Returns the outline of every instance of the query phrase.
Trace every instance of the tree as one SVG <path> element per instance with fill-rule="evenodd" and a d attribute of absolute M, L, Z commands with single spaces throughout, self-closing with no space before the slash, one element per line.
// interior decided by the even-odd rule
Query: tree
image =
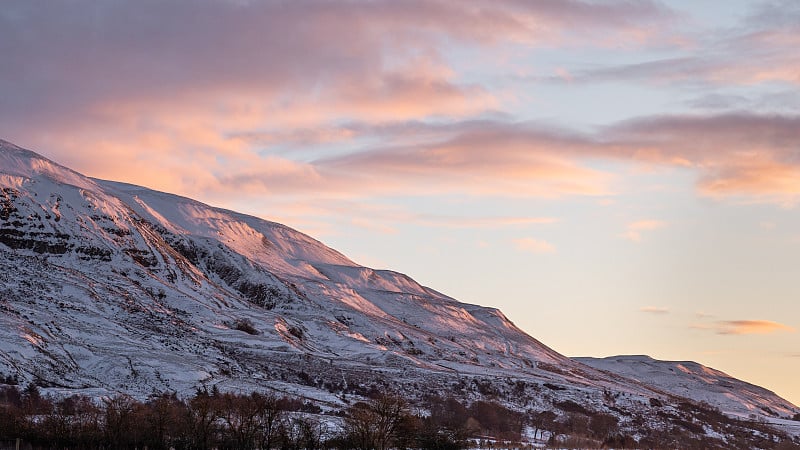
<path fill-rule="evenodd" d="M 391 396 L 382 396 L 367 402 L 358 402 L 348 409 L 348 415 L 345 419 L 345 429 L 346 439 L 354 448 L 362 450 L 386 450 L 392 446 L 397 437 L 397 433 L 408 415 L 405 401 L 399 397 Z"/>
<path fill-rule="evenodd" d="M 135 419 L 133 419 L 134 413 L 135 400 L 126 395 L 118 395 L 104 401 L 105 411 L 105 440 L 109 447 L 113 449 L 126 448 L 130 447 L 135 441 L 133 433 L 137 428 Z"/>
<path fill-rule="evenodd" d="M 227 393 L 220 396 L 217 402 L 217 406 L 218 416 L 224 420 L 227 434 L 232 437 L 232 447 L 242 449 L 248 449 L 255 448 L 256 440 L 259 429 L 259 416 L 261 406 L 260 402 L 261 398 L 256 394 L 248 396 L 239 396 Z"/>
<path fill-rule="evenodd" d="M 280 448 L 283 450 L 314 450 L 322 448 L 322 438 L 323 432 L 321 423 L 306 417 L 295 417 L 287 421 L 282 421 L 279 427 L 279 432 Z"/>
<path fill-rule="evenodd" d="M 475 401 L 468 409 L 471 418 L 477 421 L 483 431 L 492 434 L 499 439 L 519 440 L 523 425 L 523 418 L 522 414 L 511 410 L 495 402 Z M 467 424 L 471 423 L 468 419 Z"/>
<path fill-rule="evenodd" d="M 206 389 L 198 390 L 194 397 L 189 400 L 188 406 L 189 426 L 191 439 L 192 443 L 191 447 L 201 450 L 209 449 L 212 446 L 216 431 L 216 421 L 217 417 L 214 402 L 216 396 L 210 395 Z"/>
<path fill-rule="evenodd" d="M 553 411 L 548 410 L 540 412 L 529 412 L 529 421 L 534 430 L 534 439 L 541 435 L 546 431 L 552 431 L 558 416 Z"/>
<path fill-rule="evenodd" d="M 259 448 L 269 450 L 275 443 L 278 436 L 278 431 L 285 415 L 287 401 L 278 398 L 270 394 L 265 395 L 257 394 L 252 394 L 256 397 L 258 404 L 258 420 L 260 429 L 259 440 Z"/>
<path fill-rule="evenodd" d="M 150 449 L 166 449 L 178 446 L 188 439 L 188 427 L 187 420 L 188 412 L 185 404 L 173 393 L 158 395 L 150 398 L 147 403 L 139 406 L 139 415 L 143 429 L 143 444 Z"/>
<path fill-rule="evenodd" d="M 22 405 L 27 415 L 45 414 L 50 411 L 51 406 L 49 401 L 41 396 L 38 386 L 33 383 L 29 383 L 22 393 Z"/>
<path fill-rule="evenodd" d="M 455 429 L 462 428 L 465 424 L 469 416 L 467 408 L 457 400 L 451 397 L 444 399 L 440 397 L 433 397 L 430 401 L 431 420 L 438 425 L 450 429 Z"/>
<path fill-rule="evenodd" d="M 450 428 L 452 427 L 443 427 L 437 424 L 430 418 L 421 419 L 420 427 L 416 431 L 416 445 L 412 448 L 419 448 L 425 450 L 459 450 L 467 447 L 467 440 L 466 429 L 462 427 Z"/>

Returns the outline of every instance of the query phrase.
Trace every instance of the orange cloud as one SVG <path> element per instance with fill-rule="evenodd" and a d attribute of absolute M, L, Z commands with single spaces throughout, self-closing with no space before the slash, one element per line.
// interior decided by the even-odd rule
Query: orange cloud
<path fill-rule="evenodd" d="M 796 332 L 795 328 L 776 322 L 764 320 L 731 320 L 727 321 L 719 321 L 712 324 L 704 323 L 694 324 L 689 327 L 693 329 L 713 331 L 717 334 L 724 335 L 766 334 L 781 332 Z"/>
<path fill-rule="evenodd" d="M 733 114 L 710 116 L 656 116 L 625 122 L 593 133 L 507 120 L 469 120 L 503 106 L 489 86 L 463 80 L 444 53 L 459 45 L 486 55 L 507 44 L 552 45 L 568 37 L 597 46 L 633 36 L 637 47 L 650 39 L 647 27 L 666 33 L 677 16 L 658 2 L 592 1 L 535 2 L 506 0 L 479 5 L 443 1 L 411 2 L 378 1 L 361 4 L 310 1 L 279 4 L 268 2 L 118 2 L 100 6 L 79 2 L 45 8 L 30 2 L 10 2 L 0 20 L 0 42 L 8 43 L 6 83 L 0 116 L 8 138 L 95 176 L 132 182 L 188 195 L 216 198 L 271 194 L 299 197 L 358 198 L 381 195 L 452 194 L 555 198 L 567 195 L 614 195 L 616 175 L 591 163 L 599 160 L 685 167 L 698 173 L 698 192 L 715 197 L 744 196 L 751 199 L 791 205 L 800 195 L 800 169 L 793 155 L 800 137 L 798 117 Z M 578 83 L 584 75 L 615 80 L 666 73 L 666 79 L 683 79 L 725 71 L 699 57 L 644 63 L 587 74 L 564 67 L 560 75 Z M 753 26 L 747 42 L 759 49 L 777 45 L 782 63 L 761 67 L 797 67 L 794 28 Z M 644 229 L 633 226 L 624 233 L 627 239 L 639 240 Z M 778 75 L 754 75 L 753 80 L 778 79 Z M 598 45 L 597 35 L 612 36 Z"/>
<path fill-rule="evenodd" d="M 720 199 L 733 198 L 792 206 L 800 197 L 800 164 L 793 155 L 795 142 L 800 141 L 800 117 L 733 114 L 710 116 L 661 116 L 624 122 L 590 136 L 567 129 L 544 128 L 534 123 L 465 120 L 435 124 L 415 121 L 380 124 L 357 122 L 324 128 L 315 134 L 305 125 L 265 137 L 263 141 L 256 135 L 226 134 L 222 129 L 245 130 L 264 119 L 259 112 L 233 113 L 226 117 L 176 109 L 173 118 L 155 115 L 146 121 L 122 107 L 112 117 L 72 130 L 36 134 L 35 145 L 19 142 L 35 150 L 47 150 L 50 157 L 96 177 L 116 179 L 217 201 L 235 197 L 271 194 L 310 198 L 320 196 L 340 199 L 399 194 L 421 195 L 460 194 L 490 196 L 555 198 L 568 195 L 608 196 L 615 194 L 615 182 L 621 176 L 589 165 L 588 161 L 601 160 L 679 167 L 698 172 L 698 193 Z M 620 236 L 633 241 L 640 241 L 644 233 L 667 225 L 656 220 L 630 223 Z M 317 153 L 328 144 L 335 146 L 334 157 L 313 159 L 306 157 L 302 147 L 311 146 Z M 264 147 L 289 145 L 292 150 L 260 151 Z M 378 142 L 363 148 L 359 142 Z"/>
<path fill-rule="evenodd" d="M 641 308 L 640 307 L 639 311 L 647 313 L 655 314 L 659 314 L 660 315 L 669 313 L 669 309 L 665 307 L 650 306 L 646 306 Z"/>
<path fill-rule="evenodd" d="M 697 186 L 699 194 L 718 198 L 739 197 L 751 201 L 784 205 L 793 205 L 800 197 L 800 162 L 796 157 L 796 143 L 800 138 L 800 115 L 767 115 L 738 113 L 703 116 L 658 116 L 625 122 L 610 128 L 606 137 L 617 143 L 609 156 L 623 158 L 637 147 L 645 147 L 650 149 L 648 153 L 633 153 L 657 164 L 684 167 L 695 170 L 699 175 Z"/>
<path fill-rule="evenodd" d="M 759 200 L 783 204 L 792 206 L 800 195 L 800 165 L 789 164 L 775 161 L 773 156 L 768 154 L 753 153 L 748 155 L 736 156 L 724 166 L 702 178 L 698 184 L 698 189 L 705 195 L 716 197 L 735 196 L 749 196 Z"/>
<path fill-rule="evenodd" d="M 454 217 L 432 216 L 419 216 L 415 216 L 414 222 L 425 225 L 455 228 L 496 228 L 514 226 L 521 226 L 537 224 L 552 224 L 558 222 L 558 219 L 553 217 Z"/>
<path fill-rule="evenodd" d="M 732 321 L 723 321 L 718 323 L 717 332 L 719 334 L 731 335 L 752 334 L 767 334 L 784 331 L 785 332 L 795 332 L 794 328 L 777 322 L 762 320 L 736 320 Z"/>
<path fill-rule="evenodd" d="M 525 238 L 515 239 L 514 244 L 518 250 L 528 252 L 540 254 L 547 253 L 553 253 L 557 250 L 552 244 L 546 241 L 527 237 Z"/>

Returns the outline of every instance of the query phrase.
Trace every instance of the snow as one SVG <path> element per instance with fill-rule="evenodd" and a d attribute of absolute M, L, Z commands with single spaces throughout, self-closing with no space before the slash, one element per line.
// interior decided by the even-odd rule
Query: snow
<path fill-rule="evenodd" d="M 797 407 L 768 390 L 734 378 L 722 372 L 691 361 L 662 361 L 653 359 L 647 356 L 636 355 L 634 356 L 616 356 L 604 358 L 574 358 L 578 361 L 593 367 L 615 373 L 647 384 L 654 385 L 671 394 L 709 403 L 729 414 L 746 416 L 750 414 L 769 415 L 768 409 L 780 416 L 791 416 L 797 411 Z"/>
<path fill-rule="evenodd" d="M 538 389 L 537 394 L 511 401 L 519 408 L 547 409 L 553 401 L 576 400 L 603 410 L 607 391 L 622 395 L 617 405 L 643 409 L 650 398 L 668 398 L 669 394 L 704 400 L 728 412 L 767 415 L 766 406 L 784 418 L 799 409 L 769 392 L 695 363 L 660 362 L 644 357 L 621 357 L 602 360 L 567 358 L 523 332 L 497 309 L 462 303 L 396 272 L 363 267 L 311 237 L 280 224 L 206 205 L 197 201 L 128 184 L 91 179 L 4 141 L 0 141 L 0 366 L 0 375 L 17 374 L 23 383 L 34 381 L 50 385 L 53 392 L 127 393 L 140 397 L 165 390 L 187 395 L 203 384 L 242 392 L 274 389 L 341 406 L 343 393 L 335 394 L 322 384 L 340 381 L 339 390 L 359 385 L 401 390 L 411 396 L 451 390 L 454 383 L 485 379 L 506 387 L 520 380 Z M 249 319 L 258 335 L 235 330 L 234 322 Z M 545 384 L 564 387 L 562 391 L 542 388 Z"/>

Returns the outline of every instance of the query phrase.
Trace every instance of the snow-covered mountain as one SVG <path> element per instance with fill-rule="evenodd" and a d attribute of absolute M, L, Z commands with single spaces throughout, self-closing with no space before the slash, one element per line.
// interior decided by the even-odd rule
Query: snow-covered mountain
<path fill-rule="evenodd" d="M 702 388 L 678 391 L 683 375 L 666 369 L 651 373 L 629 372 L 591 360 L 576 361 L 561 355 L 520 330 L 497 309 L 461 303 L 396 272 L 363 267 L 311 237 L 280 224 L 209 206 L 197 201 L 136 186 L 88 178 L 32 152 L 0 140 L 0 379 L 10 376 L 58 391 L 79 391 L 96 395 L 122 391 L 141 397 L 166 390 L 188 395 L 200 386 L 243 391 L 272 389 L 302 396 L 329 406 L 341 405 L 349 396 L 392 390 L 413 398 L 433 393 L 469 398 L 493 398 L 521 409 L 543 410 L 570 400 L 594 411 L 608 411 L 633 424 L 632 413 L 653 415 L 653 398 L 666 405 L 684 402 L 683 395 L 698 396 Z M 756 396 L 745 382 L 712 383 L 726 399 L 737 398 L 753 406 L 754 413 L 790 417 L 800 410 L 776 396 Z M 697 399 L 725 409 L 729 401 L 710 394 Z"/>
<path fill-rule="evenodd" d="M 797 408 L 771 391 L 755 385 L 736 379 L 725 373 L 691 361 L 663 361 L 640 355 L 631 355 L 600 358 L 581 357 L 573 359 L 589 366 L 623 376 L 632 380 L 657 386 L 661 389 L 674 395 L 708 403 L 715 406 L 724 412 L 746 417 L 752 414 L 779 417 L 794 414 Z"/>
<path fill-rule="evenodd" d="M 549 373 L 540 367 L 557 367 L 553 380 L 586 378 L 586 370 L 600 381 L 609 378 L 563 356 L 522 332 L 497 309 L 464 304 L 419 284 L 402 274 L 363 267 L 306 235 L 279 224 L 208 206 L 196 201 L 135 186 L 87 178 L 38 155 L 4 141 L 0 155 L 2 194 L 0 198 L 0 260 L 3 291 L 0 371 L 18 373 L 22 378 L 67 387 L 99 387 L 147 393 L 163 389 L 190 389 L 202 383 L 253 382 L 277 373 L 276 361 L 285 361 L 285 371 L 298 367 L 296 360 L 324 361 L 329 365 L 343 364 L 365 370 L 377 367 L 405 370 L 412 368 L 441 373 L 461 371 L 484 373 L 487 369 Z"/>

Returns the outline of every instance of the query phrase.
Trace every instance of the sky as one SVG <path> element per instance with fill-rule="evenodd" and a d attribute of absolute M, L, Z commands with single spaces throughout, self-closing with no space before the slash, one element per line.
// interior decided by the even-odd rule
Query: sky
<path fill-rule="evenodd" d="M 495 0 L 491 2 L 430 0 L 304 1 L 9 0 L 0 9 L 0 137 L 91 176 L 139 184 L 287 224 L 309 234 L 367 266 L 397 270 L 462 301 L 498 307 L 522 329 L 568 357 L 646 354 L 660 359 L 697 361 L 770 389 L 800 406 L 800 282 L 800 1 Z"/>

